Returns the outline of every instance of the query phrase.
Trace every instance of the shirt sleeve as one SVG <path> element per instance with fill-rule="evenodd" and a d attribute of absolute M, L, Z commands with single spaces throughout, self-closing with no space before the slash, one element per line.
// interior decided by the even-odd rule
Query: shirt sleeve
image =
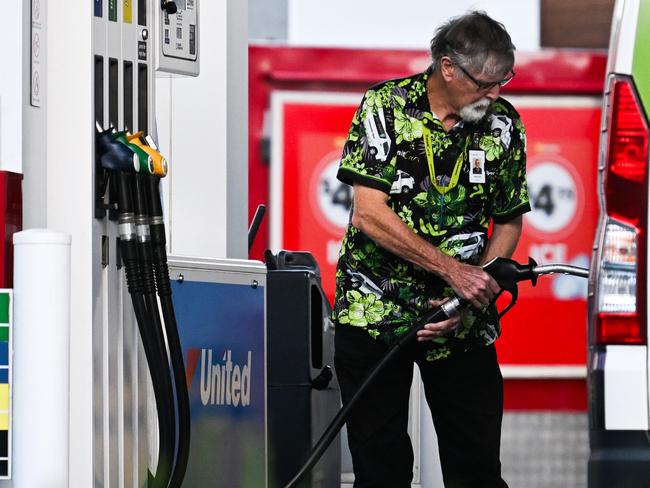
<path fill-rule="evenodd" d="M 494 203 L 493 218 L 494 222 L 498 224 L 507 222 L 531 210 L 529 202 L 526 180 L 526 134 L 524 126 L 518 115 L 514 119 L 510 146 L 499 170 Z"/>
<path fill-rule="evenodd" d="M 383 191 L 389 194 L 395 175 L 395 143 L 393 137 L 393 110 L 389 107 L 383 107 L 373 90 L 369 90 L 364 97 L 354 116 L 345 142 L 337 177 L 342 182 L 351 185 L 356 183 Z"/>

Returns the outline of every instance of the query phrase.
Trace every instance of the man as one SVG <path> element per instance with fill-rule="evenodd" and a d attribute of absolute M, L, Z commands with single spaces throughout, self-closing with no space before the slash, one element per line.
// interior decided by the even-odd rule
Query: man
<path fill-rule="evenodd" d="M 499 95 L 500 88 L 513 78 L 514 46 L 503 26 L 481 12 L 471 12 L 441 25 L 431 43 L 432 65 L 426 72 L 376 85 L 366 93 L 356 113 L 345 144 L 338 179 L 354 186 L 354 204 L 337 267 L 337 288 L 333 315 L 336 326 L 335 363 L 344 404 L 394 341 L 416 324 L 423 313 L 453 294 L 470 301 L 472 308 L 460 316 L 427 326 L 418 333 L 418 341 L 392 363 L 354 409 L 347 425 L 355 477 L 355 488 L 408 488 L 412 479 L 413 454 L 407 431 L 409 393 L 414 362 L 419 365 L 426 396 L 436 429 L 445 487 L 507 488 L 501 477 L 499 455 L 503 397 L 502 380 L 493 343 L 501 333 L 495 307 L 491 304 L 500 287 L 480 266 L 496 256 L 511 257 L 521 233 L 522 214 L 530 210 L 525 181 L 525 132 L 517 111 Z M 409 174 L 416 181 L 412 189 L 393 184 L 399 171 Z M 477 160 L 483 171 L 474 175 L 471 162 Z M 491 221 L 494 226 L 489 240 L 486 235 Z"/>

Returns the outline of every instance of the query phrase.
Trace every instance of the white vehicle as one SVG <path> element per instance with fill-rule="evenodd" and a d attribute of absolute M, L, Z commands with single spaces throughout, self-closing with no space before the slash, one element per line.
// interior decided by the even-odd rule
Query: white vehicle
<path fill-rule="evenodd" d="M 503 144 L 506 149 L 510 146 L 512 131 L 513 130 L 512 121 L 510 118 L 503 115 L 491 115 L 491 125 L 492 135 L 495 137 L 500 137 Z"/>
<path fill-rule="evenodd" d="M 454 252 L 453 256 L 458 259 L 467 259 L 471 257 L 480 255 L 485 245 L 485 241 L 484 234 L 480 232 L 457 234 L 445 240 L 444 247 L 447 248 L 454 248 Z M 460 247 L 456 247 L 455 243 L 459 241 L 463 243 Z"/>
<path fill-rule="evenodd" d="M 589 281 L 588 338 L 589 342 L 588 373 L 590 442 L 591 450 L 588 471 L 588 488 L 645 488 L 650 486 L 650 413 L 648 336 L 648 187 L 649 137 L 647 113 L 650 108 L 650 85 L 649 70 L 650 44 L 644 39 L 650 27 L 650 0 L 618 0 L 614 8 L 601 129 L 598 191 L 600 204 L 599 226 L 596 234 Z"/>
<path fill-rule="evenodd" d="M 381 106 L 376 113 L 370 112 L 364 119 L 364 126 L 368 143 L 370 147 L 369 152 L 374 158 L 383 162 L 387 159 L 391 145 L 391 141 L 386 131 L 386 125 L 383 108 Z"/>
<path fill-rule="evenodd" d="M 412 190 L 415 184 L 415 180 L 407 173 L 401 170 L 397 170 L 396 174 L 396 178 L 393 182 L 391 187 L 390 194 L 406 193 L 411 190 Z"/>

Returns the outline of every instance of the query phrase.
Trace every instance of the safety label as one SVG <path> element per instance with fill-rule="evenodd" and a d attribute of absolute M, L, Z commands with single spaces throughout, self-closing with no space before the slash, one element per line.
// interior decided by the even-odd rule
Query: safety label
<path fill-rule="evenodd" d="M 32 0 L 31 5 L 31 37 L 30 42 L 31 46 L 30 53 L 31 66 L 30 75 L 30 104 L 35 107 L 41 107 L 41 94 L 43 90 L 41 71 L 42 66 L 41 61 L 43 49 L 42 23 L 41 0 Z"/>

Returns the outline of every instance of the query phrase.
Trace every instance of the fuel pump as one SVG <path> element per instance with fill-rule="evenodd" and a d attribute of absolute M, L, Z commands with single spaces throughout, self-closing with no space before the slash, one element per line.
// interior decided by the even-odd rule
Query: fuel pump
<path fill-rule="evenodd" d="M 355 405 L 375 379 L 395 357 L 406 347 L 415 341 L 419 330 L 423 329 L 426 324 L 440 322 L 460 313 L 469 306 L 469 302 L 461 298 L 454 296 L 425 314 L 411 330 L 395 342 L 392 346 L 370 373 L 350 400 L 336 415 L 314 447 L 306 461 L 293 478 L 286 484 L 284 488 L 295 488 L 318 461 L 346 422 L 349 415 Z M 499 257 L 486 264 L 483 269 L 495 279 L 501 289 L 494 301 L 505 291 L 510 294 L 510 302 L 499 314 L 500 318 L 515 305 L 518 298 L 518 281 L 530 281 L 534 287 L 538 276 L 556 273 L 561 273 L 580 277 L 588 278 L 588 269 L 561 264 L 553 264 L 540 266 L 530 257 L 528 264 L 520 264 L 513 260 Z"/>
<path fill-rule="evenodd" d="M 109 202 L 109 207 L 116 203 L 120 233 L 120 250 L 125 269 L 128 290 L 131 297 L 152 381 L 158 414 L 158 428 L 160 437 L 158 463 L 155 475 L 149 474 L 149 484 L 157 488 L 177 487 L 181 485 L 187 465 L 190 435 L 189 404 L 183 359 L 172 302 L 165 248 L 165 235 L 159 189 L 159 176 L 166 175 L 167 165 L 164 157 L 142 139 L 142 134 L 129 135 L 124 131 L 103 130 L 97 126 L 97 154 L 101 167 L 108 172 L 108 179 L 116 190 L 117 202 Z M 156 295 L 157 289 L 164 318 L 161 322 Z M 174 378 L 169 370 L 170 358 Z"/>

